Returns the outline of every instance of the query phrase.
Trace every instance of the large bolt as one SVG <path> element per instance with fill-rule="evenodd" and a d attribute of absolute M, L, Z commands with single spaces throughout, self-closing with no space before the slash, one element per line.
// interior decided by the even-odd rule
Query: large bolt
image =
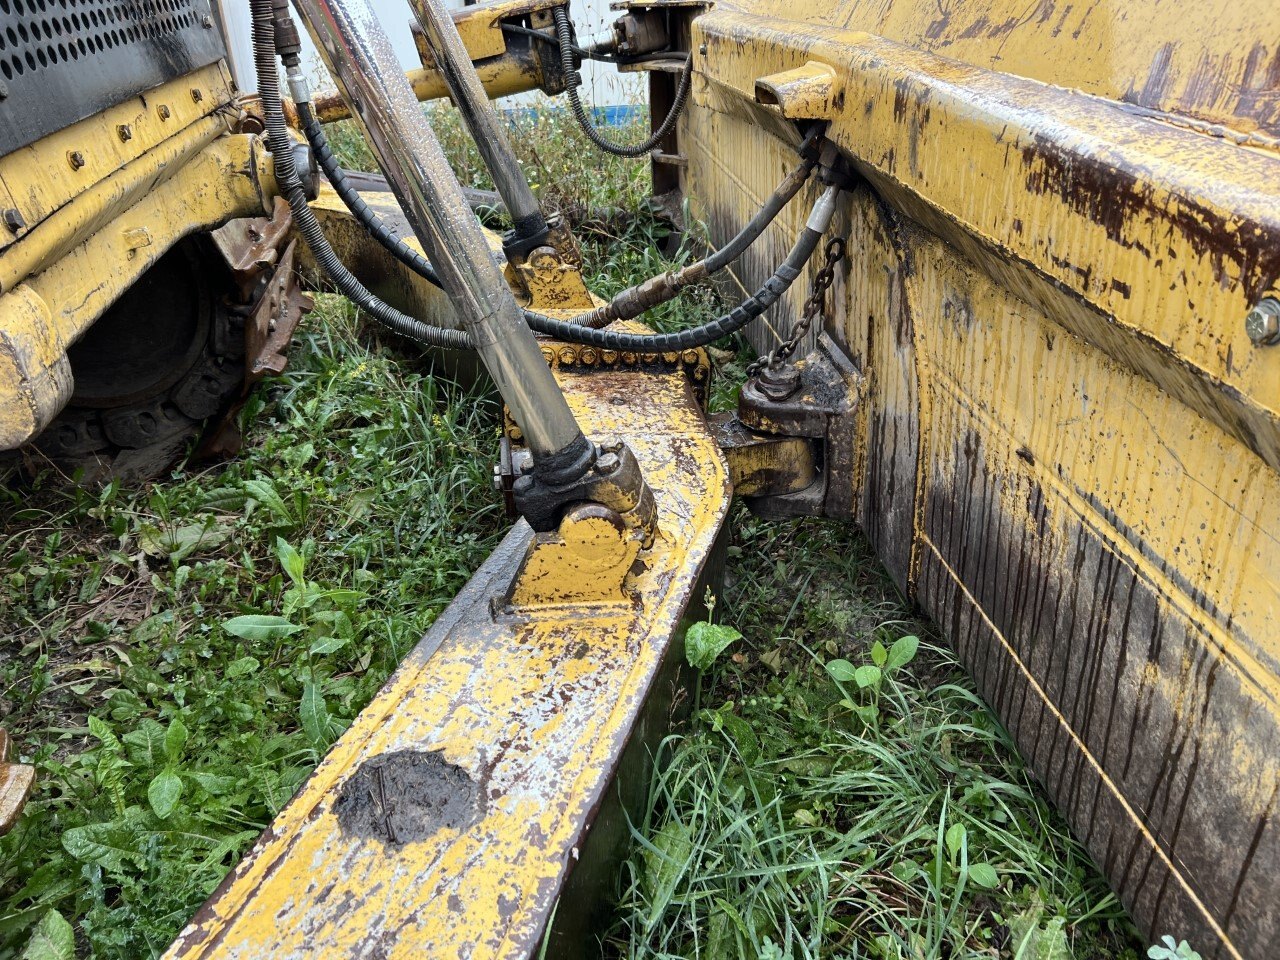
<path fill-rule="evenodd" d="M 784 401 L 796 393 L 800 386 L 800 372 L 793 364 L 785 363 L 776 367 L 769 365 L 760 373 L 757 379 L 757 384 L 761 393 L 771 400 L 778 402 Z"/>
<path fill-rule="evenodd" d="M 26 226 L 25 220 L 19 210 L 15 208 L 9 208 L 4 211 L 3 218 L 5 224 L 12 233 L 17 234 Z"/>
<path fill-rule="evenodd" d="M 131 127 L 127 124 L 120 124 L 117 128 L 118 136 L 122 142 L 126 142 L 132 139 L 133 135 Z"/>
<path fill-rule="evenodd" d="M 84 167 L 86 162 L 83 153 L 79 151 L 70 151 L 67 155 L 69 164 L 73 170 L 79 170 Z"/>
<path fill-rule="evenodd" d="M 1268 295 L 1262 298 L 1247 315 L 1245 322 L 1246 333 L 1256 346 L 1262 346 L 1280 343 L 1280 298 Z"/>
<path fill-rule="evenodd" d="M 166 121 L 170 119 L 171 115 L 171 111 L 169 106 L 161 103 L 157 108 L 158 115 L 162 121 Z"/>

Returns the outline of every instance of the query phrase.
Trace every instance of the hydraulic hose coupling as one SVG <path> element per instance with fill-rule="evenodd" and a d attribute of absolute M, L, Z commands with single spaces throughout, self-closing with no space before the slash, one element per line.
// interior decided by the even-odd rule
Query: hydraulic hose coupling
<path fill-rule="evenodd" d="M 819 234 L 824 234 L 833 220 L 840 191 L 829 189 L 823 192 L 812 208 L 805 227 Z"/>
<path fill-rule="evenodd" d="M 302 46 L 300 33 L 289 12 L 289 0 L 272 0 L 272 11 L 275 51 L 287 68 L 295 68 L 299 66 Z"/>

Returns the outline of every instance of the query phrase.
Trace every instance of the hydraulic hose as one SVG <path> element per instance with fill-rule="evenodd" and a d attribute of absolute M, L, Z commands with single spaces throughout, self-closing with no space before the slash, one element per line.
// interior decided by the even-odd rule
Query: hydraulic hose
<path fill-rule="evenodd" d="M 833 184 L 824 192 L 815 205 L 800 237 L 784 261 L 758 291 L 728 314 L 701 326 L 669 334 L 636 334 L 595 329 L 527 312 L 526 317 L 533 330 L 564 340 L 619 351 L 642 353 L 663 353 L 705 346 L 740 329 L 771 306 L 790 288 L 812 256 L 833 217 L 840 188 Z"/>
<path fill-rule="evenodd" d="M 783 180 L 753 219 L 722 248 L 695 265 L 653 279 L 619 294 L 610 304 L 563 322 L 525 309 L 525 319 L 534 330 L 562 340 L 627 351 L 650 353 L 701 347 L 734 332 L 763 313 L 787 290 L 814 250 L 833 213 L 836 187 L 829 188 L 815 205 L 803 234 L 787 259 L 761 289 L 728 314 L 708 324 L 679 333 L 647 335 L 602 332 L 592 328 L 597 323 L 638 316 L 646 307 L 635 308 L 636 304 L 647 301 L 649 307 L 672 297 L 688 284 L 715 273 L 737 258 L 757 237 L 806 182 L 815 166 L 808 158 Z M 346 205 L 382 246 L 409 268 L 438 286 L 439 282 L 429 262 L 395 235 L 348 183 L 307 103 L 297 104 L 305 134 L 322 169 Z M 661 288 L 670 295 L 649 300 L 645 288 Z M 672 337 L 681 339 L 677 345 L 667 340 Z"/>
<path fill-rule="evenodd" d="M 693 57 L 689 56 L 679 82 L 671 109 L 657 130 L 643 142 L 633 145 L 616 144 L 604 137 L 595 127 L 585 110 L 578 93 L 582 80 L 575 66 L 570 22 L 565 7 L 559 6 L 552 10 L 559 45 L 561 62 L 567 85 L 566 92 L 573 115 L 583 131 L 601 150 L 620 157 L 635 158 L 649 153 L 668 135 L 682 112 L 690 92 L 693 66 Z"/>
<path fill-rule="evenodd" d="M 347 178 L 329 144 L 309 102 L 304 101 L 296 104 L 301 128 L 321 169 L 346 207 L 376 241 L 400 262 L 435 286 L 441 288 L 441 282 L 430 262 L 396 235 L 368 205 Z"/>
<path fill-rule="evenodd" d="M 672 299 L 689 286 L 717 273 L 740 256 L 759 236 L 808 180 L 815 166 L 814 160 L 805 159 L 778 186 L 751 220 L 725 245 L 704 259 L 681 269 L 663 274 L 621 292 L 605 305 L 572 318 L 569 323 L 597 328 L 622 319 L 633 319 L 654 306 Z M 296 104 L 303 131 L 321 168 L 344 203 L 375 240 L 404 265 L 436 286 L 440 285 L 438 277 L 428 261 L 393 232 L 367 204 L 350 183 L 332 151 L 309 104 L 304 101 Z M 526 318 L 530 319 L 539 315 L 526 310 Z"/>
<path fill-rule="evenodd" d="M 320 267 L 346 297 L 394 332 L 432 347 L 456 350 L 472 349 L 469 337 L 462 331 L 436 327 L 398 311 L 375 296 L 345 266 L 329 244 L 308 202 L 292 158 L 292 143 L 287 132 L 277 79 L 274 37 L 274 18 L 272 0 L 251 0 L 254 58 L 268 139 L 278 184 L 290 207 L 295 223 Z"/>
<path fill-rule="evenodd" d="M 274 29 L 270 0 L 252 0 L 255 62 L 277 178 L 300 230 L 318 262 L 342 293 L 394 332 L 433 347 L 458 350 L 472 349 L 464 331 L 442 329 L 408 316 L 381 301 L 354 277 L 333 251 L 306 200 L 305 192 L 293 164 L 275 73 Z M 637 353 L 659 353 L 705 346 L 738 330 L 772 306 L 792 284 L 814 252 L 833 215 L 838 188 L 833 186 L 816 203 L 803 233 L 784 262 L 758 291 L 729 313 L 709 323 L 673 334 L 637 334 L 597 330 L 579 323 L 591 314 L 566 322 L 526 310 L 524 316 L 533 330 L 571 342 Z M 349 209 L 384 248 L 437 287 L 440 281 L 430 263 L 396 236 L 368 206 L 346 180 L 308 104 L 300 98 L 299 115 L 317 160 Z M 814 167 L 808 159 L 782 182 L 761 211 L 724 247 L 701 262 L 676 273 L 673 282 L 662 284 L 677 292 L 684 284 L 677 279 L 703 269 L 708 277 L 738 256 L 798 191 Z M 668 274 L 649 283 L 661 283 Z"/>
<path fill-rule="evenodd" d="M 807 158 L 782 181 L 761 208 L 735 236 L 722 247 L 702 260 L 678 270 L 669 271 L 624 290 L 612 298 L 610 302 L 572 321 L 591 328 L 599 328 L 618 320 L 633 319 L 653 307 L 675 298 L 687 287 L 713 276 L 740 256 L 760 235 L 797 193 L 808 179 L 817 162 Z"/>

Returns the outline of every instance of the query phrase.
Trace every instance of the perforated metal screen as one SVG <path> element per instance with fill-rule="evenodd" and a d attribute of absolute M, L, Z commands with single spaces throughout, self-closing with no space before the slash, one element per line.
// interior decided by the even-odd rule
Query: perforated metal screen
<path fill-rule="evenodd" d="M 0 0 L 0 80 L 4 95 L 0 102 L 0 156 L 166 81 L 225 57 L 224 42 L 208 0 Z"/>

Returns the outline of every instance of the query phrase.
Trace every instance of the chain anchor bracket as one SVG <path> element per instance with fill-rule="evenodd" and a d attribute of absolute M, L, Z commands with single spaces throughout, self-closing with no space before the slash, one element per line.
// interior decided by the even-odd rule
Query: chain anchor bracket
<path fill-rule="evenodd" d="M 863 389 L 863 376 L 825 333 L 819 332 L 816 348 L 799 360 L 793 359 L 816 321 L 820 331 L 825 314 L 827 294 L 834 281 L 835 269 L 846 254 L 846 240 L 837 236 L 826 243 L 824 264 L 818 272 L 800 316 L 785 339 L 747 368 L 748 378 L 741 391 L 737 413 L 729 420 L 717 423 L 717 432 L 740 494 L 754 513 L 767 516 L 819 515 L 848 518 L 852 512 L 858 401 Z"/>
<path fill-rule="evenodd" d="M 825 262 L 815 277 L 810 295 L 805 303 L 800 317 L 793 326 L 790 334 L 767 354 L 752 362 L 747 368 L 748 382 L 765 397 L 774 401 L 783 401 L 794 395 L 801 386 L 799 371 L 790 360 L 809 332 L 815 319 L 825 318 L 827 292 L 833 283 L 835 268 L 846 254 L 846 240 L 841 237 L 832 237 L 825 245 Z"/>

